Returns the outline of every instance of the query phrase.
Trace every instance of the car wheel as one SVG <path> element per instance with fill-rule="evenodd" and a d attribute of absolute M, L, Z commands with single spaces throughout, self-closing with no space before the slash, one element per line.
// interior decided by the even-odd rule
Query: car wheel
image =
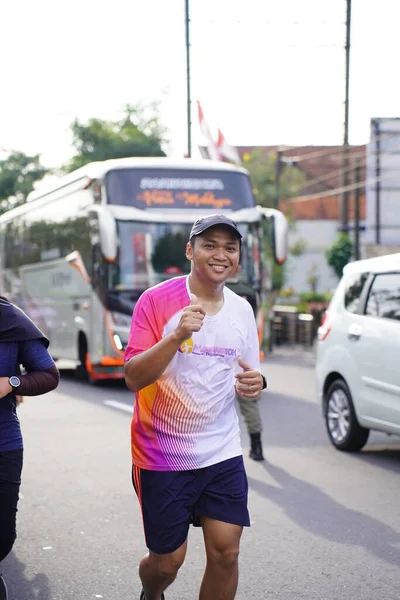
<path fill-rule="evenodd" d="M 334 446 L 339 450 L 346 451 L 358 451 L 366 444 L 369 434 L 369 430 L 360 426 L 357 420 L 350 391 L 345 381 L 341 379 L 337 379 L 329 387 L 325 397 L 325 422 L 329 438 Z"/>

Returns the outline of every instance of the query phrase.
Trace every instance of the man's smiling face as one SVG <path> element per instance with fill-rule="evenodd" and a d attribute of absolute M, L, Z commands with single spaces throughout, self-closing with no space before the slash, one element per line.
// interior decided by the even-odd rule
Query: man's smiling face
<path fill-rule="evenodd" d="M 228 227 L 217 225 L 206 230 L 202 233 L 194 237 L 187 245 L 186 255 L 192 264 L 192 273 L 197 276 L 200 280 L 216 284 L 221 284 L 234 275 L 238 267 L 240 258 L 240 242 L 238 236 Z"/>

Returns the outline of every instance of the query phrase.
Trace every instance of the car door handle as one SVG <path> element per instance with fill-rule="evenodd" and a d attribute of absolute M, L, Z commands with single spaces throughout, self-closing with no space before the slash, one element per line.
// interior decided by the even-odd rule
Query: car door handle
<path fill-rule="evenodd" d="M 349 326 L 348 333 L 348 339 L 352 341 L 356 341 L 360 339 L 362 332 L 362 328 L 358 324 L 354 323 Z"/>

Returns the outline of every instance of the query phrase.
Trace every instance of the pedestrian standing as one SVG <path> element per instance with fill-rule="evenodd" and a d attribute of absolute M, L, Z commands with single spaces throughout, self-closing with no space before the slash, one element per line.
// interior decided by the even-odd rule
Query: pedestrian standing
<path fill-rule="evenodd" d="M 249 457 L 256 461 L 263 461 L 264 458 L 261 435 L 262 431 L 262 422 L 259 407 L 260 397 L 252 399 L 250 402 L 248 398 L 244 397 L 237 393 L 236 398 L 248 432 L 250 441 L 250 446 Z"/>

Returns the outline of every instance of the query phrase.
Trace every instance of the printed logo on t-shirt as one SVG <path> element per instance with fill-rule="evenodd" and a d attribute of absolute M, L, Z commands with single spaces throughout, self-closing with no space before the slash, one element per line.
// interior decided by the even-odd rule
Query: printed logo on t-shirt
<path fill-rule="evenodd" d="M 189 354 L 192 353 L 194 345 L 193 340 L 192 338 L 189 339 L 184 341 L 180 347 L 179 350 L 180 354 L 181 353 Z"/>
<path fill-rule="evenodd" d="M 192 354 L 196 355 L 201 356 L 237 357 L 239 355 L 237 349 L 233 348 L 217 346 L 207 346 L 200 344 L 194 344 L 193 339 L 191 338 L 184 341 L 180 347 L 179 350 L 180 353 L 188 354 Z"/>

